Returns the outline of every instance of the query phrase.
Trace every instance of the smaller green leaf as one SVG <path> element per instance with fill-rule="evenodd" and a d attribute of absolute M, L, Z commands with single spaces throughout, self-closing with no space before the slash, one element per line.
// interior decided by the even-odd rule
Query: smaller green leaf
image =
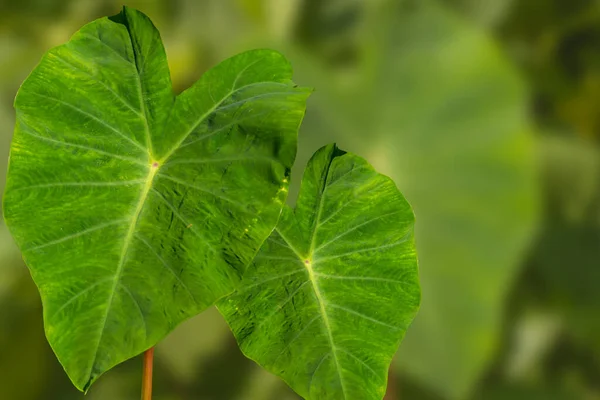
<path fill-rule="evenodd" d="M 285 207 L 277 228 L 264 244 L 246 273 L 238 290 L 232 295 L 218 302 L 218 307 L 231 327 L 244 354 L 283 379 L 298 393 L 307 399 L 381 400 L 385 393 L 389 365 L 407 328 L 415 316 L 420 300 L 417 260 L 413 234 L 414 217 L 411 208 L 391 179 L 378 173 L 362 158 L 339 150 L 334 144 L 319 150 L 310 161 L 304 174 L 299 197 L 295 210 Z"/>

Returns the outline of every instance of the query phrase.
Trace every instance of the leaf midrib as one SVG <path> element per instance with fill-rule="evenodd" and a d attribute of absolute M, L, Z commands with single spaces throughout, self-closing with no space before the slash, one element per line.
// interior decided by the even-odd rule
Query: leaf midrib
<path fill-rule="evenodd" d="M 331 327 L 328 315 L 325 306 L 325 301 L 323 297 L 316 277 L 312 266 L 312 262 L 311 261 L 304 263 L 306 269 L 316 297 L 319 304 L 320 310 L 325 328 L 328 334 L 328 337 L 332 351 L 333 358 L 335 363 L 339 378 L 343 396 L 346 398 L 344 383 L 341 373 L 341 368 L 337 354 L 337 347 L 334 341 Z"/>
<path fill-rule="evenodd" d="M 325 329 L 327 333 L 332 355 L 335 363 L 339 381 L 342 391 L 343 398 L 347 399 L 346 391 L 337 352 L 337 347 L 334 340 L 330 322 L 326 307 L 326 302 L 322 294 L 313 266 L 313 257 L 316 244 L 316 235 L 319 227 L 319 223 L 322 213 L 327 184 L 329 173 L 334 158 L 329 158 L 325 173 L 323 178 L 322 187 L 320 191 L 315 219 L 310 237 L 309 254 L 306 258 L 292 245 L 290 240 L 278 229 L 275 229 L 288 245 L 300 260 L 307 272 L 309 281 L 310 281 L 317 301 Z"/>
<path fill-rule="evenodd" d="M 289 239 L 277 228 L 275 229 L 284 240 L 290 248 L 300 260 L 307 272 L 309 281 L 310 281 L 318 304 L 320 313 L 323 320 L 323 324 L 327 333 L 332 355 L 335 363 L 344 399 L 347 399 L 344 383 L 341 372 L 341 368 L 337 354 L 337 347 L 334 340 L 330 322 L 326 308 L 326 302 L 322 294 L 315 272 L 313 268 L 312 255 L 307 257 L 303 257 L 298 250 L 294 247 Z"/>
<path fill-rule="evenodd" d="M 331 327 L 325 305 L 325 301 L 322 295 L 313 267 L 313 259 L 316 243 L 316 237 L 323 209 L 325 195 L 327 187 L 327 183 L 331 166 L 335 157 L 329 157 L 326 169 L 323 179 L 323 185 L 319 195 L 317 212 L 311 234 L 309 251 L 310 256 L 303 264 L 306 268 L 319 304 L 320 309 L 323 319 L 324 325 L 328 334 L 328 338 L 332 349 L 332 354 L 336 367 L 344 399 L 347 399 L 346 393 L 337 351 L 337 347 L 333 338 Z"/>
<path fill-rule="evenodd" d="M 124 242 L 116 272 L 115 272 L 113 285 L 109 294 L 107 309 L 101 325 L 101 329 L 94 356 L 88 375 L 88 381 L 86 386 L 89 386 L 92 375 L 93 369 L 96 363 L 99 351 L 106 328 L 106 324 L 111 310 L 117 288 L 120 283 L 121 278 L 125 264 L 126 257 L 135 234 L 137 223 L 144 206 L 149 193 L 152 188 L 155 177 L 157 176 L 160 168 L 181 146 L 189 136 L 208 116 L 214 112 L 229 98 L 238 91 L 249 87 L 276 82 L 263 81 L 250 84 L 235 88 L 235 85 L 239 80 L 242 75 L 248 68 L 244 68 L 236 77 L 232 89 L 206 112 L 202 115 L 193 123 L 191 127 L 159 161 L 156 161 L 156 167 L 150 148 L 147 149 L 150 159 L 148 164 L 149 170 L 134 212 L 131 218 L 131 222 L 125 237 Z M 146 129 L 148 129 L 147 116 L 145 112 L 142 114 Z M 140 104 L 143 104 L 143 99 L 140 97 Z M 141 96 L 141 80 L 139 87 Z M 148 134 L 147 138 L 150 139 L 148 130 Z M 148 145 L 152 145 L 149 141 Z"/>
<path fill-rule="evenodd" d="M 127 22 L 125 26 L 128 32 L 128 34 L 132 48 L 132 51 L 134 59 L 134 63 L 136 70 L 137 84 L 138 82 L 137 89 L 138 93 L 140 110 L 143 117 L 144 128 L 145 132 L 146 144 L 150 158 L 154 157 L 153 156 L 153 147 L 149 125 L 147 109 L 145 103 L 143 93 L 142 72 L 139 63 L 140 63 L 136 48 L 134 41 L 134 37 L 131 31 L 128 18 L 125 16 Z"/>
<path fill-rule="evenodd" d="M 131 222 L 125 237 L 124 242 L 116 272 L 115 271 L 114 280 L 109 296 L 107 308 L 101 326 L 102 326 L 100 334 L 88 376 L 88 384 L 92 374 L 94 366 L 96 362 L 99 350 L 105 330 L 107 321 L 109 316 L 117 288 L 120 283 L 120 281 L 123 271 L 127 254 L 135 233 L 135 231 L 139 217 L 144 207 L 145 202 L 152 187 L 153 182 L 159 168 L 150 167 L 150 169 L 139 198 L 134 212 L 131 218 Z"/>

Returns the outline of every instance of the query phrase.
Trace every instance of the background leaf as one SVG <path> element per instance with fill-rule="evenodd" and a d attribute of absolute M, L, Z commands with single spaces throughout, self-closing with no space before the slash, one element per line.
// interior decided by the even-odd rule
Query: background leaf
<path fill-rule="evenodd" d="M 393 178 L 414 207 L 417 220 L 416 239 L 420 253 L 420 265 L 423 296 L 421 309 L 399 353 L 398 362 L 405 375 L 442 396 L 453 399 L 465 398 L 483 375 L 499 343 L 504 300 L 534 231 L 536 219 L 536 181 L 532 134 L 526 112 L 526 92 L 519 77 L 487 37 L 432 1 L 386 1 L 361 14 L 362 18 L 347 35 L 355 39 L 350 63 L 308 63 L 298 56 L 298 70 L 305 72 L 320 90 L 313 99 L 315 112 L 305 125 L 313 141 L 337 140 L 351 151 L 364 153 L 377 169 Z"/>
<path fill-rule="evenodd" d="M 308 164 L 295 210 L 286 207 L 276 230 L 264 244 L 235 293 L 219 302 L 218 307 L 230 325 L 244 353 L 270 371 L 280 376 L 305 399 L 382 399 L 385 393 L 389 365 L 403 335 L 415 315 L 420 299 L 416 256 L 413 239 L 413 215 L 409 205 L 389 178 L 379 174 L 362 158 L 342 152 L 332 144 L 318 151 Z"/>
<path fill-rule="evenodd" d="M 465 371 L 472 362 L 479 366 L 468 380 L 470 399 L 527 397 L 544 399 L 561 394 L 568 400 L 596 400 L 600 395 L 599 326 L 592 317 L 598 305 L 594 284 L 599 225 L 596 210 L 598 137 L 600 16 L 598 3 L 587 1 L 440 0 L 432 11 L 454 21 L 450 59 L 464 60 L 475 83 L 504 82 L 497 70 L 510 70 L 509 75 L 520 77 L 527 89 L 526 96 L 514 96 L 515 103 L 535 126 L 535 142 L 529 130 L 507 136 L 504 149 L 513 162 L 513 171 L 504 178 L 517 182 L 530 173 L 529 163 L 543 161 L 545 171 L 528 185 L 517 185 L 507 197 L 541 195 L 544 213 L 538 236 L 533 235 L 533 248 L 514 255 L 514 263 L 504 267 L 494 259 L 496 252 L 475 267 L 479 272 L 464 280 L 459 294 L 481 286 L 491 290 L 475 290 L 477 304 L 488 304 L 490 293 L 504 292 L 499 308 L 486 310 L 504 322 L 489 334 L 500 338 L 496 351 L 475 357 L 458 350 L 446 364 L 449 370 Z M 383 51 L 381 45 L 394 40 L 399 29 L 389 29 L 391 19 L 411 16 L 403 12 L 384 12 L 381 19 L 376 11 L 386 3 L 404 4 L 409 10 L 409 0 L 348 1 L 298 0 L 297 15 L 276 21 L 288 26 L 284 38 L 272 35 L 270 17 L 282 14 L 290 3 L 273 0 L 23 0 L 3 3 L 0 24 L 0 187 L 2 191 L 14 121 L 13 101 L 18 88 L 46 50 L 65 41 L 87 21 L 117 12 L 123 3 L 141 8 L 158 25 L 167 50 L 174 86 L 178 92 L 189 86 L 206 70 L 228 56 L 250 48 L 274 48 L 282 51 L 295 67 L 294 81 L 316 87 L 299 138 L 296 173 L 301 174 L 309 158 L 324 144 L 336 141 L 343 148 L 358 151 L 398 181 L 408 172 L 397 170 L 396 154 L 372 140 L 374 127 L 347 130 L 330 116 L 340 114 L 354 122 L 358 112 L 331 96 L 345 88 L 358 88 L 352 96 L 340 95 L 351 103 L 375 91 L 367 106 L 374 111 L 395 104 L 395 96 L 383 85 L 375 87 L 365 84 L 365 75 L 397 62 L 394 52 Z M 157 347 L 155 387 L 156 400 L 277 400 L 298 398 L 286 384 L 241 355 L 227 327 L 212 320 L 215 314 L 206 312 L 175 328 L 173 340 L 163 340 Z M 21 400 L 78 400 L 84 397 L 71 384 L 44 339 L 38 293 L 9 235 L 0 242 L 0 308 L 21 310 L 3 314 L 0 332 L 2 347 L 11 349 L 0 354 L 0 393 Z M 439 392 L 439 357 L 426 360 L 437 371 L 428 376 L 410 373 L 410 365 L 396 369 L 397 398 L 415 400 L 449 400 L 455 392 Z M 138 398 L 141 358 L 136 358 L 99 380 L 85 398 L 105 400 L 104 393 L 119 399 Z M 439 201 L 461 194 L 485 201 L 475 188 L 484 184 L 493 185 L 498 175 L 493 165 L 500 165 L 491 145 L 473 161 L 462 187 L 449 184 Z M 449 222 L 457 228 L 444 230 L 454 243 L 464 224 L 477 225 L 477 238 L 502 252 L 510 252 L 503 240 L 492 240 L 498 226 L 483 222 L 465 208 L 456 210 Z M 441 81 L 454 79 L 445 62 L 415 68 L 414 76 L 422 72 L 434 88 L 420 86 L 433 101 L 453 103 L 470 79 L 457 83 L 455 92 L 434 89 Z M 528 317 L 539 313 L 560 326 L 543 353 L 534 353 L 541 339 L 526 332 Z M 430 126 L 437 129 L 411 151 L 428 157 L 435 142 L 449 135 L 468 142 L 469 138 L 436 123 Z M 484 89 L 454 115 L 465 125 L 487 109 Z M 508 224 L 529 224 L 522 214 L 497 199 L 486 213 L 500 215 Z M 482 123 L 470 133 L 480 138 L 508 124 L 509 116 Z M 459 164 L 465 160 L 458 146 L 431 153 L 431 161 L 441 154 Z M 450 175 L 407 171 L 433 187 Z M 384 136 L 402 151 L 404 132 L 390 128 Z M 455 255 L 436 258 L 450 270 L 466 268 Z M 404 183 L 401 187 L 417 211 L 417 231 L 423 223 L 424 213 Z M 460 307 L 451 309 L 458 317 L 445 311 L 446 325 L 468 318 Z M 26 391 L 14 388 L 17 375 L 32 374 Z M 488 271 L 494 276 L 503 268 L 509 285 L 485 278 Z M 430 30 L 413 23 L 415 41 Z M 476 36 L 484 43 L 473 49 L 464 38 Z M 512 368 L 513 360 L 529 359 L 528 368 Z M 423 235 L 416 240 L 420 256 L 424 258 Z M 421 52 L 404 51 L 404 60 L 420 56 Z M 396 69 L 386 68 L 390 75 L 381 79 L 396 79 Z M 34 378 L 31 363 L 36 361 L 40 379 Z M 463 251 L 470 251 L 468 240 L 461 240 Z M 422 270 L 436 268 L 421 261 Z M 294 169 L 291 183 L 300 182 Z M 462 336 L 471 335 L 466 324 Z M 184 338 L 197 337 L 193 344 Z"/>
<path fill-rule="evenodd" d="M 104 371 L 156 344 L 181 321 L 199 312 L 232 291 L 240 275 L 278 219 L 296 149 L 296 136 L 309 90 L 298 88 L 291 82 L 291 65 L 278 53 L 267 50 L 248 52 L 227 60 L 205 74 L 200 81 L 173 100 L 166 57 L 157 31 L 145 15 L 127 8 L 119 16 L 97 20 L 81 29 L 69 43 L 51 50 L 23 84 L 15 103 L 18 117 L 12 148 L 4 205 L 5 218 L 39 288 L 44 306 L 45 329 L 49 342 L 75 385 L 84 391 Z"/>

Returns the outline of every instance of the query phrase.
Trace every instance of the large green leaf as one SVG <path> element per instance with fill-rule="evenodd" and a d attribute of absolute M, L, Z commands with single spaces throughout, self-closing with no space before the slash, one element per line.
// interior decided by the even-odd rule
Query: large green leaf
<path fill-rule="evenodd" d="M 465 399 L 496 353 L 505 297 L 523 259 L 523 250 L 529 245 L 535 227 L 538 184 L 535 172 L 534 144 L 528 120 L 526 92 L 514 69 L 489 38 L 433 1 L 384 1 L 373 5 L 372 15 L 353 36 L 364 42 L 355 50 L 356 64 L 337 69 L 313 67 L 314 73 L 304 77 L 320 89 L 311 100 L 320 120 L 309 118 L 302 140 L 336 141 L 349 150 L 364 153 L 377 169 L 393 178 L 411 202 L 418 220 L 416 228 L 423 294 L 420 312 L 408 332 L 397 358 L 404 376 L 448 399 Z M 312 70 L 307 62 L 298 69 L 305 73 Z M 294 61 L 299 64 L 308 58 L 302 55 Z M 299 152 L 299 160 L 306 156 Z"/>
<path fill-rule="evenodd" d="M 363 159 L 329 145 L 318 151 L 308 163 L 295 211 L 286 206 L 276 230 L 263 246 L 234 294 L 218 302 L 218 307 L 230 325 L 244 353 L 270 371 L 282 377 L 294 390 L 307 399 L 381 399 L 385 393 L 388 367 L 408 326 L 416 313 L 420 298 L 416 256 L 413 237 L 414 216 L 409 205 L 390 179 L 378 173 Z"/>
<path fill-rule="evenodd" d="M 4 203 L 4 216 L 41 293 L 47 338 L 76 387 L 85 391 L 102 372 L 156 344 L 180 322 L 202 310 L 233 290 L 244 269 L 275 225 L 287 192 L 288 174 L 295 158 L 297 130 L 302 119 L 309 90 L 296 87 L 291 81 L 291 65 L 278 53 L 266 50 L 251 51 L 229 59 L 204 74 L 191 88 L 174 98 L 166 57 L 158 31 L 145 15 L 128 8 L 114 18 L 102 18 L 83 27 L 68 43 L 50 50 L 22 86 L 15 101 L 17 116 Z"/>

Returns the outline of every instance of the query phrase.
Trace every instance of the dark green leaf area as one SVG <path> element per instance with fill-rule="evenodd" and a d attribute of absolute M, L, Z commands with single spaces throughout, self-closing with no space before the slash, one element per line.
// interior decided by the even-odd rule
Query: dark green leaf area
<path fill-rule="evenodd" d="M 299 198 L 295 210 L 285 207 L 277 228 L 267 240 L 248 269 L 238 290 L 232 295 L 216 303 L 233 331 L 244 353 L 270 371 L 280 376 L 300 395 L 310 400 L 380 400 L 384 396 L 389 365 L 407 328 L 416 314 L 420 299 L 417 262 L 413 233 L 414 217 L 410 206 L 389 178 L 378 173 L 363 159 L 329 145 L 318 151 L 310 161 L 303 177 Z"/>
<path fill-rule="evenodd" d="M 310 90 L 293 85 L 291 65 L 276 51 L 259 50 L 242 53 L 216 66 L 185 92 L 174 97 L 165 51 L 159 34 L 147 16 L 126 7 L 119 16 L 100 19 L 85 26 L 67 43 L 49 51 L 21 87 L 15 102 L 17 117 L 4 202 L 5 219 L 39 289 L 43 303 L 46 335 L 53 349 L 75 385 L 84 391 L 105 371 L 156 344 L 178 324 L 233 291 L 247 265 L 275 226 L 287 194 L 289 171 L 294 162 L 298 131 Z"/>

